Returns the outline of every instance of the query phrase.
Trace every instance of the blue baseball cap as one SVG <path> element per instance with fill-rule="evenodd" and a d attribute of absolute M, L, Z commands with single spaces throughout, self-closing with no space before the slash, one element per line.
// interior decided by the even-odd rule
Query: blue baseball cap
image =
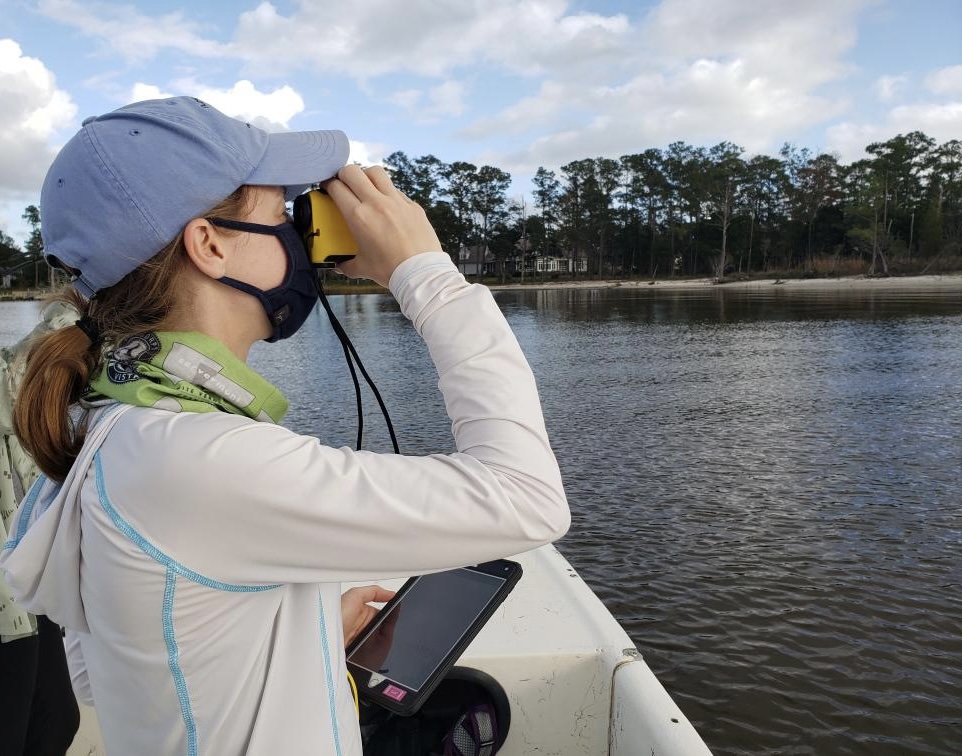
<path fill-rule="evenodd" d="M 41 191 L 41 230 L 46 254 L 51 264 L 79 273 L 73 284 L 87 297 L 115 283 L 166 247 L 192 219 L 202 216 L 242 185 L 281 186 L 289 201 L 316 183 L 331 178 L 347 161 L 350 146 L 345 133 L 335 130 L 271 133 L 228 116 L 194 97 L 176 97 L 135 103 L 103 115 L 86 119 L 78 133 L 62 148 L 49 169 Z"/>

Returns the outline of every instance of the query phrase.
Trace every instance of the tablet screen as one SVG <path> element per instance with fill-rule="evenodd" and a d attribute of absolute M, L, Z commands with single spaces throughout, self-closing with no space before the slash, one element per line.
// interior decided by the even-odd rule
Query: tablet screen
<path fill-rule="evenodd" d="M 349 658 L 351 663 L 383 678 L 417 692 L 456 645 L 506 580 L 464 568 L 420 577 L 353 652 Z"/>

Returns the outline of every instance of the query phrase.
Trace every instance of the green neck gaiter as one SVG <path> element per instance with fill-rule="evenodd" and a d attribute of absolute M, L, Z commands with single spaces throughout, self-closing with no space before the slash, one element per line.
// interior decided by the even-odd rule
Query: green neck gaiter
<path fill-rule="evenodd" d="M 93 402 L 106 398 L 133 405 L 179 412 L 204 412 L 221 411 L 248 416 L 259 421 L 280 422 L 288 408 L 288 402 L 279 390 L 251 369 L 219 341 L 198 332 L 148 332 L 125 340 L 107 353 L 100 373 L 93 378 L 84 399 Z"/>

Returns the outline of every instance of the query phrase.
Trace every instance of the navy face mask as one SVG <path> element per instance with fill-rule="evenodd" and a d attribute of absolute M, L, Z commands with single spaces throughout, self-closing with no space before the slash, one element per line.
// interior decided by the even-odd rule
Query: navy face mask
<path fill-rule="evenodd" d="M 216 226 L 235 230 L 276 236 L 280 240 L 288 259 L 287 274 L 284 281 L 278 286 L 266 292 L 247 283 L 227 277 L 216 279 L 227 285 L 256 297 L 261 303 L 274 330 L 272 336 L 265 340 L 272 342 L 290 337 L 299 329 L 308 318 L 319 298 L 315 283 L 316 275 L 301 237 L 293 223 L 289 222 L 274 226 L 217 218 L 208 218 L 209 222 Z"/>

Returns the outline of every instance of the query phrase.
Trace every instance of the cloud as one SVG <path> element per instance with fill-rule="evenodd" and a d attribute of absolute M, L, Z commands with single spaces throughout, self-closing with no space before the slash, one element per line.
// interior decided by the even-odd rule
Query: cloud
<path fill-rule="evenodd" d="M 884 102 L 889 102 L 894 99 L 896 95 L 902 91 L 908 80 L 907 75 L 899 75 L 895 76 L 887 75 L 883 75 L 876 80 L 875 85 L 875 90 L 879 99 Z"/>
<path fill-rule="evenodd" d="M 305 109 L 304 99 L 288 84 L 266 92 L 259 91 L 249 80 L 240 80 L 228 89 L 210 87 L 188 78 L 170 83 L 168 92 L 154 85 L 142 83 L 135 84 L 131 92 L 129 102 L 181 95 L 195 96 L 228 115 L 251 123 L 268 131 L 289 131 L 289 121 Z"/>
<path fill-rule="evenodd" d="M 103 50 L 115 53 L 128 62 L 147 62 L 164 50 L 172 50 L 203 58 L 223 57 L 228 54 L 228 46 L 205 38 L 199 25 L 181 11 L 156 15 L 146 15 L 129 6 L 100 2 L 80 2 L 76 0 L 41 0 L 38 6 L 39 11 L 48 18 L 76 29 L 86 36 L 99 40 Z"/>
<path fill-rule="evenodd" d="M 464 112 L 464 88 L 461 83 L 454 81 L 446 81 L 443 83 L 430 89 L 428 97 L 430 103 L 428 110 L 429 117 L 439 118 L 444 117 L 458 117 Z"/>
<path fill-rule="evenodd" d="M 932 92 L 938 94 L 953 94 L 962 93 L 962 65 L 953 65 L 955 66 L 946 67 L 933 72 L 926 77 L 925 82 L 926 87 Z"/>
<path fill-rule="evenodd" d="M 350 140 L 350 150 L 348 163 L 357 163 L 363 166 L 383 165 L 384 158 L 393 151 L 389 146 L 379 143 L 362 142 L 353 140 Z"/>
<path fill-rule="evenodd" d="M 920 131 L 940 142 L 958 139 L 962 131 L 962 101 L 943 103 L 921 103 L 897 106 L 891 109 L 881 124 L 859 124 L 851 122 L 843 122 L 827 129 L 828 149 L 837 152 L 843 162 L 850 162 L 868 157 L 864 147 L 873 142 L 885 141 L 899 134 Z"/>
<path fill-rule="evenodd" d="M 406 89 L 394 92 L 388 97 L 388 101 L 397 106 L 409 111 L 413 111 L 423 97 L 423 91 L 419 89 Z"/>
<path fill-rule="evenodd" d="M 209 87 L 194 67 L 195 79 L 140 85 L 139 95 L 152 96 L 169 92 L 197 95 L 229 113 L 272 128 L 284 129 L 332 76 L 353 79 L 358 92 L 397 108 L 421 124 L 465 118 L 456 137 L 493 143 L 483 160 L 516 172 L 593 155 L 613 156 L 681 140 L 703 145 L 729 139 L 751 151 L 770 151 L 848 113 L 852 105 L 838 86 L 857 70 L 851 59 L 864 11 L 883 0 L 662 0 L 647 10 L 613 13 L 584 11 L 572 0 L 367 0 L 352 3 L 262 2 L 238 14 L 234 28 L 214 29 L 184 11 L 151 14 L 125 6 L 75 0 L 41 0 L 42 11 L 136 64 L 173 51 L 189 67 L 196 58 L 241 63 L 243 79 L 225 89 Z M 834 126 L 833 138 L 840 146 L 873 128 L 886 131 L 914 118 L 951 127 L 956 111 L 944 104 L 893 107 L 881 125 L 860 124 L 852 117 Z M 525 88 L 517 100 L 490 112 L 472 111 L 472 99 L 493 81 Z M 962 90 L 962 65 L 932 72 L 924 83 L 938 95 Z M 264 76 L 285 77 L 296 71 L 313 73 L 318 88 L 263 87 Z M 908 80 L 901 74 L 880 77 L 874 84 L 877 96 L 894 105 Z"/>
<path fill-rule="evenodd" d="M 886 127 L 876 124 L 858 124 L 847 121 L 829 127 L 826 132 L 827 142 L 826 151 L 837 154 L 843 163 L 849 163 L 869 157 L 865 150 L 866 145 L 875 142 L 884 141 L 898 133 Z"/>
<path fill-rule="evenodd" d="M 59 130 L 72 124 L 77 108 L 67 93 L 57 88 L 54 76 L 39 59 L 24 56 L 19 45 L 11 39 L 0 39 L 0 99 L 3 103 L 0 113 L 0 200 L 37 203 L 39 186 L 57 150 L 51 142 Z"/>
<path fill-rule="evenodd" d="M 647 16 L 642 35 L 646 51 L 659 65 L 672 66 L 679 61 L 699 58 L 723 61 L 738 57 L 748 69 L 776 81 L 789 82 L 803 90 L 835 80 L 854 70 L 842 56 L 853 47 L 857 39 L 856 17 L 860 11 L 873 4 L 873 0 L 810 0 L 800 3 L 795 0 L 730 0 L 723 2 L 708 0 L 664 0 Z"/>
<path fill-rule="evenodd" d="M 697 144 L 709 144 L 727 140 L 736 142 L 750 153 L 763 151 L 780 142 L 801 123 L 817 123 L 841 112 L 845 104 L 812 95 L 750 72 L 744 62 L 738 60 L 728 63 L 699 59 L 675 74 L 642 74 L 619 86 L 602 86 L 586 92 L 565 91 L 561 85 L 548 89 L 545 111 L 577 110 L 578 114 L 565 119 L 570 126 L 539 137 L 525 149 L 507 157 L 514 168 L 529 171 L 541 164 L 556 165 L 578 158 L 598 155 L 613 157 L 682 139 Z M 529 102 L 525 110 L 537 111 L 537 103 Z"/>
<path fill-rule="evenodd" d="M 958 139 L 962 133 L 962 101 L 942 103 L 922 103 L 898 106 L 891 111 L 889 122 L 899 133 L 920 130 L 939 141 Z"/>
<path fill-rule="evenodd" d="M 519 134 L 542 128 L 547 125 L 558 124 L 561 115 L 572 103 L 567 87 L 560 82 L 549 80 L 542 83 L 537 93 L 522 99 L 493 116 L 481 118 L 459 132 L 460 137 L 471 139 L 484 139 L 493 132 L 505 134 Z"/>
<path fill-rule="evenodd" d="M 173 93 L 162 90 L 157 86 L 137 82 L 131 90 L 130 96 L 125 102 L 139 102 L 147 100 L 167 98 L 175 96 Z"/>
<path fill-rule="evenodd" d="M 465 89 L 461 83 L 453 80 L 448 80 L 426 91 L 418 89 L 409 89 L 396 91 L 387 98 L 389 102 L 406 110 L 417 123 L 432 123 L 444 118 L 456 117 L 461 115 L 465 109 L 464 101 Z"/>
<path fill-rule="evenodd" d="M 528 74 L 550 69 L 565 61 L 572 67 L 588 56 L 598 65 L 603 65 L 606 53 L 617 53 L 621 46 L 613 41 L 628 31 L 628 20 L 623 16 L 606 16 L 590 13 L 568 13 L 564 0 L 531 0 L 522 4 L 512 0 L 409 0 L 403 4 L 392 0 L 371 0 L 361 3 L 303 3 L 289 16 L 282 15 L 272 3 L 262 2 L 256 9 L 241 14 L 233 39 L 233 51 L 256 69 L 279 73 L 307 67 L 364 78 L 402 72 L 440 78 L 459 68 L 485 63 Z"/>
<path fill-rule="evenodd" d="M 305 109 L 304 99 L 290 85 L 284 85 L 268 92 L 260 92 L 249 80 L 240 80 L 227 90 L 208 87 L 195 88 L 196 96 L 231 116 L 247 121 L 267 130 L 273 131 L 288 130 L 291 119 Z"/>
<path fill-rule="evenodd" d="M 193 57 L 234 59 L 242 62 L 252 74 L 279 75 L 298 70 L 312 70 L 364 79 L 390 73 L 412 73 L 441 79 L 454 70 L 486 63 L 529 76 L 567 66 L 573 73 L 583 69 L 599 70 L 618 64 L 631 28 L 627 16 L 568 11 L 567 0 L 475 0 L 469 3 L 462 0 L 368 0 L 352 3 L 299 3 L 288 16 L 267 0 L 240 14 L 229 42 L 212 38 L 210 30 L 181 11 L 149 15 L 128 6 L 102 2 L 82 3 L 77 0 L 41 0 L 39 7 L 45 16 L 76 29 L 129 62 L 145 62 L 170 49 Z"/>
<path fill-rule="evenodd" d="M 846 97 L 826 95 L 825 85 L 839 81 L 855 70 L 847 59 L 857 40 L 858 14 L 871 3 L 864 0 L 814 0 L 804 3 L 786 0 L 758 3 L 753 0 L 733 0 L 723 3 L 706 0 L 664 0 L 645 16 L 625 38 L 608 37 L 620 44 L 618 68 L 601 76 L 548 76 L 537 92 L 491 116 L 477 120 L 460 131 L 462 137 L 481 139 L 493 131 L 508 134 L 539 133 L 538 137 L 525 147 L 486 153 L 485 157 L 514 171 L 531 172 L 539 165 L 556 166 L 573 159 L 596 155 L 612 157 L 680 140 L 701 144 L 732 140 L 750 152 L 770 150 L 813 126 L 841 116 L 851 105 Z"/>

